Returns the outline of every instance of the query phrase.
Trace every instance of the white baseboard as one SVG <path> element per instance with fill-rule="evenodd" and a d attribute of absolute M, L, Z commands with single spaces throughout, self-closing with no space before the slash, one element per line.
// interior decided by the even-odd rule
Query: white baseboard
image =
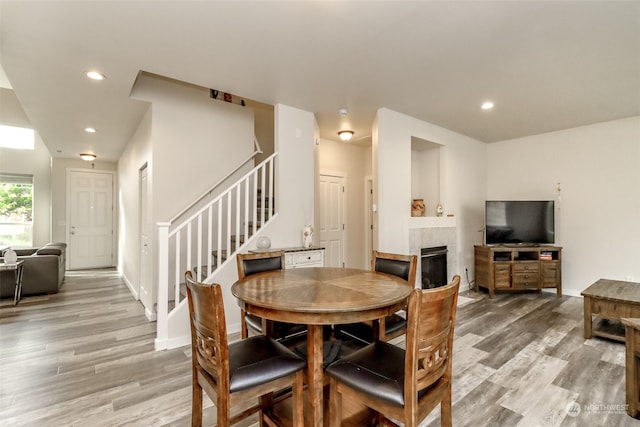
<path fill-rule="evenodd" d="M 181 347 L 186 346 L 191 344 L 191 335 L 187 335 L 183 336 L 165 340 L 161 340 L 155 339 L 154 346 L 156 351 L 172 349 Z"/>
<path fill-rule="evenodd" d="M 126 286 L 128 287 L 135 300 L 139 300 L 139 292 L 135 290 L 128 278 L 124 275 L 122 271 L 119 271 L 121 277 Z"/>

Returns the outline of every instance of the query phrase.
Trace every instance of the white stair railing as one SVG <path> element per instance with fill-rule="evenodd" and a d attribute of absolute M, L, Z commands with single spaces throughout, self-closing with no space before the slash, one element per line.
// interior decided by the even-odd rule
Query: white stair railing
<path fill-rule="evenodd" d="M 184 289 L 184 273 L 189 270 L 194 271 L 197 281 L 204 281 L 211 276 L 226 263 L 234 260 L 234 256 L 253 235 L 270 221 L 275 214 L 274 189 L 274 164 L 278 153 L 274 153 L 241 178 L 237 182 L 189 215 L 185 220 L 178 223 L 174 220 L 164 223 L 158 223 L 158 257 L 157 343 L 166 343 L 169 338 L 169 321 L 173 312 L 177 310 L 186 296 Z"/>

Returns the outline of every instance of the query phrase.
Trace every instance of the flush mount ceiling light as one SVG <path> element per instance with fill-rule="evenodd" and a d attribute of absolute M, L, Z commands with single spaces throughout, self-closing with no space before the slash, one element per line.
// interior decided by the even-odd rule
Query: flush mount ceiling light
<path fill-rule="evenodd" d="M 96 159 L 96 155 L 95 154 L 87 153 L 83 153 L 81 154 L 80 155 L 81 159 L 87 161 L 92 161 Z"/>
<path fill-rule="evenodd" d="M 345 142 L 350 140 L 354 134 L 354 132 L 350 130 L 343 130 L 339 132 L 338 131 L 338 135 L 342 141 L 346 141 Z"/>
<path fill-rule="evenodd" d="M 102 73 L 95 71 L 90 71 L 86 73 L 86 76 L 94 80 L 103 80 L 106 78 Z"/>
<path fill-rule="evenodd" d="M 490 101 L 485 101 L 481 106 L 482 109 L 484 110 L 488 110 L 493 109 L 494 105 L 494 103 Z"/>
<path fill-rule="evenodd" d="M 88 133 L 96 133 L 96 129 L 91 127 L 86 127 L 84 130 Z"/>

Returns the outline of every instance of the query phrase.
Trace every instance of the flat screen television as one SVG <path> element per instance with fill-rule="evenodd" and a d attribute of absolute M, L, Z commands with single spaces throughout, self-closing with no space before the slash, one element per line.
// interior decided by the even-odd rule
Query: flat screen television
<path fill-rule="evenodd" d="M 554 204 L 554 200 L 540 201 L 529 201 L 512 200 L 508 201 L 485 201 L 485 241 L 486 245 L 510 244 L 525 244 L 534 245 L 555 243 Z"/>

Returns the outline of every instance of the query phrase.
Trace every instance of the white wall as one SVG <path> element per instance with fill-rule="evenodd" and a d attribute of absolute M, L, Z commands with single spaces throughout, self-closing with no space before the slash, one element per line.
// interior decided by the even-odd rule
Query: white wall
<path fill-rule="evenodd" d="M 118 237 L 118 268 L 124 280 L 130 288 L 135 298 L 139 299 L 140 283 L 139 279 L 140 255 L 140 204 L 139 171 L 146 163 L 147 167 L 148 184 L 153 182 L 152 148 L 152 134 L 151 129 L 152 109 L 150 106 L 138 126 L 128 145 L 119 160 L 118 165 L 119 188 L 117 197 L 119 202 L 118 221 L 120 225 Z M 153 198 L 153 189 L 149 195 L 151 201 Z"/>
<path fill-rule="evenodd" d="M 358 268 L 369 268 L 368 262 L 369 258 L 366 253 L 365 192 L 365 177 L 371 163 L 371 150 L 366 147 L 331 140 L 321 139 L 318 148 L 319 173 L 334 172 L 346 175 L 345 185 L 346 189 L 345 198 L 346 207 L 345 224 L 345 237 L 346 241 L 345 248 L 345 261 L 347 267 Z"/>
<path fill-rule="evenodd" d="M 51 197 L 51 155 L 38 133 L 34 131 L 34 150 L 21 150 L 0 148 L 0 172 L 5 173 L 25 174 L 33 176 L 34 189 L 33 200 L 33 246 L 39 246 L 52 241 L 51 228 L 51 213 L 50 209 Z M 13 90 L 0 86 L 0 123 L 5 125 L 32 128 L 30 122 L 18 100 Z"/>
<path fill-rule="evenodd" d="M 0 171 L 8 174 L 12 173 L 33 175 L 33 246 L 40 246 L 52 241 L 51 228 L 51 155 L 36 131 L 35 138 L 34 150 L 21 150 L 0 148 Z"/>
<path fill-rule="evenodd" d="M 623 280 L 628 277 L 640 282 L 640 117 L 626 119 L 500 142 L 488 145 L 488 199 L 556 199 L 556 243 L 563 247 L 563 292 L 569 295 L 577 295 L 588 286 L 600 278 Z"/>
<path fill-rule="evenodd" d="M 384 251 L 404 253 L 409 253 L 409 234 L 408 221 L 410 217 L 411 195 L 411 136 L 442 145 L 440 156 L 440 198 L 444 208 L 445 215 L 452 214 L 457 218 L 457 258 L 458 274 L 462 274 L 464 279 L 464 268 L 473 269 L 473 245 L 482 243 L 481 235 L 478 231 L 482 226 L 484 219 L 482 205 L 486 197 L 487 172 L 486 167 L 486 144 L 437 126 L 385 108 L 378 110 L 373 127 L 373 154 L 374 198 L 378 206 L 376 221 L 377 248 Z"/>
<path fill-rule="evenodd" d="M 316 174 L 315 157 L 315 119 L 313 113 L 280 104 L 275 106 L 275 149 L 278 154 L 276 170 L 276 181 L 277 191 L 275 200 L 277 207 L 278 215 L 275 221 L 264 232 L 271 240 L 273 248 L 298 246 L 302 246 L 302 228 L 308 224 L 314 225 L 315 178 Z"/>
<path fill-rule="evenodd" d="M 235 104 L 216 101 L 210 98 L 208 90 L 195 86 L 148 75 L 139 77 L 132 92 L 133 98 L 152 102 L 152 152 L 154 169 L 153 182 L 154 193 L 159 191 L 171 197 L 155 197 L 153 203 L 153 213 L 154 221 L 167 221 L 204 192 L 220 178 L 233 169 L 253 152 L 254 129 L 253 110 Z"/>

